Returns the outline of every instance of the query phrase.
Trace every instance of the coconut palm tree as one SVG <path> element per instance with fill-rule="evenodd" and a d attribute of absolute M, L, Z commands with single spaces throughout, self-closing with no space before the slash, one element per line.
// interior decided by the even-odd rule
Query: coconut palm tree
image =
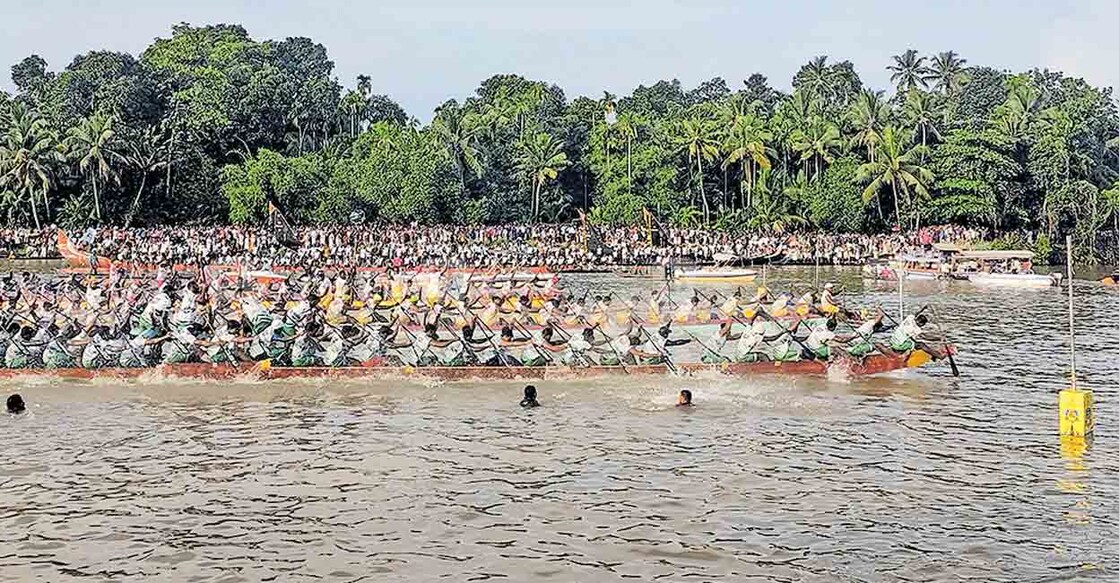
<path fill-rule="evenodd" d="M 530 181 L 532 188 L 532 220 L 536 221 L 540 208 L 540 195 L 543 188 L 548 182 L 557 178 L 559 173 L 570 164 L 566 155 L 562 150 L 562 145 L 550 135 L 544 132 L 537 132 L 529 135 L 526 139 L 518 141 L 519 151 L 517 167 Z"/>
<path fill-rule="evenodd" d="M 137 211 L 144 192 L 149 175 L 167 165 L 167 151 L 169 147 L 169 142 L 161 132 L 150 126 L 133 139 L 125 140 L 128 146 L 124 154 L 125 162 L 140 173 L 141 179 L 138 189 L 129 207 L 124 224 L 126 228 L 130 227 Z"/>
<path fill-rule="evenodd" d="M 813 179 L 818 181 L 821 177 L 824 163 L 830 163 L 834 161 L 834 153 L 844 145 L 839 129 L 835 124 L 819 119 L 815 119 L 806 130 L 796 130 L 791 137 L 792 148 L 800 154 L 800 160 L 804 165 L 806 170 L 811 166 L 813 170 Z"/>
<path fill-rule="evenodd" d="M 689 161 L 689 172 L 693 180 L 698 176 L 698 186 L 703 208 L 704 224 L 708 224 L 710 219 L 710 209 L 703 183 L 704 177 L 704 162 L 712 162 L 719 153 L 719 145 L 715 126 L 710 120 L 697 117 L 693 117 L 689 119 L 680 120 L 676 125 L 673 140 L 680 150 L 687 153 Z M 696 173 L 692 175 L 691 170 L 693 163 L 696 169 Z"/>
<path fill-rule="evenodd" d="M 862 183 L 868 183 L 863 193 L 864 204 L 881 195 L 881 191 L 888 187 L 893 195 L 897 228 L 901 231 L 901 200 L 903 196 L 908 206 L 911 192 L 921 198 L 928 198 L 927 187 L 933 179 L 931 171 L 917 163 L 918 151 L 910 146 L 908 142 L 898 130 L 891 126 L 884 129 L 880 155 L 876 162 L 861 165 L 858 170 L 856 180 Z"/>
<path fill-rule="evenodd" d="M 805 91 L 818 98 L 827 99 L 834 91 L 831 69 L 827 65 L 827 56 L 817 56 L 810 60 L 803 68 L 800 81 L 800 85 Z"/>
<path fill-rule="evenodd" d="M 861 146 L 867 149 L 868 157 L 871 162 L 875 161 L 876 149 L 881 140 L 881 133 L 883 129 L 890 121 L 891 113 L 889 102 L 884 99 L 883 92 L 864 89 L 857 97 L 848 114 L 848 119 L 855 132 L 851 139 L 851 146 Z"/>
<path fill-rule="evenodd" d="M 932 58 L 928 71 L 927 80 L 932 82 L 934 89 L 942 92 L 947 95 L 953 95 L 958 92 L 967 78 L 967 60 L 960 58 L 955 51 L 946 51 L 938 54 Z"/>
<path fill-rule="evenodd" d="M 0 187 L 13 191 L 28 201 L 36 228 L 41 227 L 36 200 L 37 196 L 43 201 L 46 220 L 50 220 L 49 194 L 52 187 L 52 166 L 61 160 L 56 137 L 47 127 L 43 119 L 36 113 L 27 109 L 23 104 L 17 103 L 12 105 L 9 112 L 8 129 L 0 146 Z"/>
<path fill-rule="evenodd" d="M 66 139 L 66 146 L 72 157 L 78 161 L 80 172 L 91 180 L 95 211 L 94 215 L 97 221 L 102 221 L 99 186 L 109 182 L 119 182 L 119 174 L 112 163 L 121 157 L 114 149 L 114 118 L 101 114 L 95 114 L 83 120 L 76 126 L 71 128 Z"/>
<path fill-rule="evenodd" d="M 480 161 L 480 152 L 477 146 L 477 139 L 480 128 L 477 117 L 456 104 L 452 104 L 440 109 L 431 125 L 437 140 L 442 144 L 458 171 L 460 182 L 460 193 L 465 197 L 467 184 L 467 172 L 471 173 L 475 176 L 480 176 L 482 172 L 482 165 Z"/>
<path fill-rule="evenodd" d="M 903 106 L 903 113 L 906 120 L 920 138 L 921 147 L 926 149 L 929 136 L 940 140 L 940 133 L 937 127 L 937 121 L 941 119 L 940 111 L 940 104 L 934 95 L 920 90 L 915 90 L 907 93 L 905 102 Z"/>
<path fill-rule="evenodd" d="M 633 112 L 627 111 L 618 116 L 614 129 L 617 133 L 625 142 L 626 167 L 627 173 L 627 182 L 631 193 L 633 189 L 632 160 L 632 146 L 635 140 L 637 140 L 642 130 L 647 124 L 647 120 L 643 117 Z"/>
<path fill-rule="evenodd" d="M 916 50 L 908 49 L 901 55 L 893 55 L 894 64 L 887 67 L 891 74 L 890 80 L 897 85 L 898 93 L 904 93 L 916 88 L 927 88 L 928 84 L 927 79 L 930 71 L 925 64 L 926 57 L 919 56 Z"/>
<path fill-rule="evenodd" d="M 349 90 L 341 101 L 341 109 L 346 112 L 349 118 L 350 132 L 351 137 L 357 136 L 357 127 L 364 110 L 366 103 L 366 98 L 355 90 Z"/>
<path fill-rule="evenodd" d="M 752 197 L 755 179 L 758 169 L 769 170 L 772 166 L 770 155 L 772 151 L 768 144 L 773 140 L 773 134 L 766 127 L 764 121 L 751 113 L 737 118 L 727 133 L 723 148 L 726 153 L 723 163 L 724 169 L 736 163 L 742 163 L 743 179 L 741 185 L 742 205 L 748 209 L 752 205 Z"/>
<path fill-rule="evenodd" d="M 1041 113 L 1040 100 L 1037 91 L 1027 77 L 1014 77 L 1009 80 L 1009 88 L 1007 100 L 995 110 L 991 123 L 996 130 L 1017 142 L 1022 142 L 1027 137 L 1027 133 Z"/>

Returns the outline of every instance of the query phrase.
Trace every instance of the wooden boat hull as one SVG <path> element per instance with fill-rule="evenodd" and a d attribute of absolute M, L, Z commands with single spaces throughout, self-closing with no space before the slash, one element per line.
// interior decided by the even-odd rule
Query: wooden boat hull
<path fill-rule="evenodd" d="M 236 365 L 191 364 L 162 365 L 154 368 L 60 369 L 0 369 L 0 379 L 15 379 L 29 377 L 80 380 L 109 379 L 177 378 L 200 380 L 227 380 L 246 377 L 264 380 L 293 379 L 391 379 L 410 378 L 448 381 L 541 380 L 627 376 L 653 376 L 674 374 L 667 365 L 596 366 L 586 367 L 545 366 L 539 367 L 487 367 L 479 366 L 445 367 L 372 366 L 362 367 L 264 367 L 256 363 L 244 363 Z M 907 356 L 872 355 L 860 362 L 839 360 L 831 362 L 810 361 L 708 364 L 702 363 L 677 363 L 680 374 L 721 374 L 734 377 L 765 375 L 822 376 L 834 368 L 850 376 L 869 376 L 907 368 L 917 368 L 931 361 L 928 353 L 918 350 Z"/>

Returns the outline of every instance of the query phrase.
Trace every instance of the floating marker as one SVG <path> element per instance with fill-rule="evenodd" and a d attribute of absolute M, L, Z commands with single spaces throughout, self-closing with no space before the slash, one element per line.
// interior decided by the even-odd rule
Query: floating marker
<path fill-rule="evenodd" d="M 1089 438 L 1092 434 L 1094 429 L 1093 396 L 1090 390 L 1081 390 L 1077 386 L 1075 341 L 1072 251 L 1072 237 L 1067 235 L 1066 240 L 1069 323 L 1070 373 L 1071 387 L 1060 392 L 1058 400 L 1059 410 L 1059 434 L 1063 437 Z"/>
<path fill-rule="evenodd" d="M 1091 391 L 1072 389 L 1066 389 L 1059 392 L 1059 428 L 1061 436 L 1084 437 L 1090 437 L 1094 429 L 1093 396 Z"/>

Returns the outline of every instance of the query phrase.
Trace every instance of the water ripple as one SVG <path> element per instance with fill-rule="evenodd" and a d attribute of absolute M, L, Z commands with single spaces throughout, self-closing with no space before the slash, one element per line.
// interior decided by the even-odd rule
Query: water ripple
<path fill-rule="evenodd" d="M 124 386 L 21 380 L 12 385 L 32 403 L 33 415 L 1 419 L 0 449 L 10 457 L 0 468 L 0 580 L 328 581 L 523 581 L 1020 581 L 1107 580 L 1117 578 L 1119 462 L 1111 420 L 1119 416 L 1108 390 L 1119 369 L 1114 321 L 1119 295 L 1085 287 L 1077 310 L 1082 326 L 1080 373 L 1097 388 L 1099 435 L 1083 460 L 1062 459 L 1055 435 L 1055 399 L 1067 358 L 1062 297 L 1057 291 L 976 290 L 960 283 L 911 288 L 910 309 L 933 302 L 964 351 L 959 360 L 966 376 L 954 379 L 939 369 L 846 383 L 814 379 L 644 379 L 631 383 L 582 381 L 541 387 L 543 409 L 519 410 L 519 387 L 507 384 L 429 386 L 395 383 L 237 383 L 216 385 L 155 381 Z M 848 280 L 858 300 L 892 306 L 894 291 Z M 692 388 L 700 406 L 685 412 L 671 406 L 677 389 Z"/>

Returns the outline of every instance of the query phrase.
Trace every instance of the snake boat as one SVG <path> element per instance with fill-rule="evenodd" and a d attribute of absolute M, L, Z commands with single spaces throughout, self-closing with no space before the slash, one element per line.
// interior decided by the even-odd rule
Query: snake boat
<path fill-rule="evenodd" d="M 166 378 L 197 380 L 227 380 L 239 378 L 266 380 L 294 379 L 362 380 L 410 378 L 441 381 L 542 380 L 628 376 L 689 375 L 721 374 L 731 377 L 747 377 L 758 375 L 823 376 L 832 371 L 854 377 L 870 376 L 903 369 L 922 367 L 932 361 L 932 356 L 920 349 L 906 355 L 890 356 L 875 354 L 861 360 L 807 361 L 708 364 L 704 363 L 677 363 L 671 367 L 667 364 L 612 366 L 488 366 L 424 367 L 390 366 L 371 361 L 368 366 L 338 367 L 295 367 L 263 366 L 259 363 L 243 363 L 235 365 L 219 365 L 200 363 L 162 365 L 150 368 L 126 368 L 0 369 L 0 379 L 17 379 L 26 377 L 66 379 L 71 380 Z"/>

